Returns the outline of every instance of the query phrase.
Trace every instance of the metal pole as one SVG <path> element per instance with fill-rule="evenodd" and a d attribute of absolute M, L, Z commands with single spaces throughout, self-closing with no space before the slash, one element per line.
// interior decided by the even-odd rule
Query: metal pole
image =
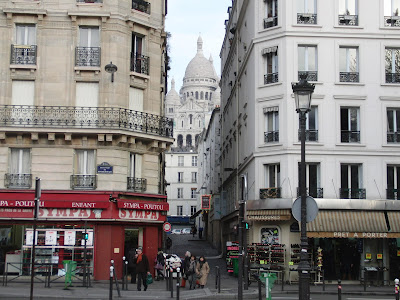
<path fill-rule="evenodd" d="M 171 298 L 173 298 L 173 289 L 174 291 L 173 282 L 173 270 L 174 269 L 170 268 L 170 286 Z"/>
<path fill-rule="evenodd" d="M 239 218 L 238 216 L 239 221 L 238 223 L 239 229 L 239 248 L 238 267 L 238 300 L 243 300 L 243 229 L 244 209 L 244 204 L 243 200 L 239 199 Z"/>
<path fill-rule="evenodd" d="M 261 300 L 262 300 L 262 292 L 261 281 L 259 277 L 257 278 L 258 288 L 258 297 L 259 295 L 258 299 Z"/>
<path fill-rule="evenodd" d="M 341 295 L 342 289 L 341 281 L 342 280 L 338 279 L 338 300 L 341 300 L 342 299 Z"/>
<path fill-rule="evenodd" d="M 122 257 L 123 261 L 122 270 L 123 268 L 122 272 L 123 270 L 122 281 L 122 290 L 125 290 L 126 277 L 125 262 L 126 257 L 124 256 Z"/>
<path fill-rule="evenodd" d="M 169 270 L 170 269 L 166 268 L 166 281 L 165 279 L 166 283 L 166 290 L 169 291 Z"/>
<path fill-rule="evenodd" d="M 83 286 L 85 287 L 89 286 L 87 284 L 87 267 L 86 269 L 87 261 L 87 241 L 86 237 L 87 233 L 87 222 L 85 219 L 85 222 L 84 227 L 85 225 L 84 232 L 84 250 L 83 267 Z"/>
<path fill-rule="evenodd" d="M 222 292 L 221 291 L 221 275 L 219 267 L 218 269 L 218 293 Z"/>
<path fill-rule="evenodd" d="M 177 281 L 176 285 L 177 291 L 177 298 L 175 299 L 179 300 L 179 294 L 180 282 L 180 278 L 179 276 L 180 272 L 180 268 L 177 268 Z"/>
<path fill-rule="evenodd" d="M 121 295 L 118 282 L 117 276 L 115 271 L 114 260 L 111 260 L 111 264 L 113 268 L 114 272 L 113 273 L 114 279 L 118 294 L 119 297 L 121 297 Z"/>
<path fill-rule="evenodd" d="M 113 270 L 114 270 L 113 266 L 110 266 L 110 272 L 109 287 L 109 300 L 112 300 L 113 296 Z"/>
<path fill-rule="evenodd" d="M 247 230 L 242 225 L 243 229 L 243 236 L 242 234 L 243 242 L 243 257 L 244 269 L 243 267 L 244 275 L 244 279 L 243 277 L 244 285 L 244 290 L 248 290 L 249 283 L 248 264 L 247 244 Z M 243 215 L 244 213 L 244 207 L 243 209 Z M 243 204 L 243 208 L 245 205 L 246 204 Z M 244 223 L 244 222 L 245 221 L 241 222 Z"/>
<path fill-rule="evenodd" d="M 30 300 L 33 300 L 33 292 L 34 280 L 34 276 L 35 270 L 34 272 L 35 264 L 35 258 L 36 234 L 39 205 L 40 197 L 41 195 L 40 178 L 36 177 L 35 182 L 35 197 L 34 201 L 35 207 L 34 205 L 33 232 L 32 253 L 31 270 L 31 274 L 30 295 Z"/>
<path fill-rule="evenodd" d="M 398 300 L 399 300 L 399 279 L 396 278 L 394 281 L 395 283 L 395 299 Z"/>

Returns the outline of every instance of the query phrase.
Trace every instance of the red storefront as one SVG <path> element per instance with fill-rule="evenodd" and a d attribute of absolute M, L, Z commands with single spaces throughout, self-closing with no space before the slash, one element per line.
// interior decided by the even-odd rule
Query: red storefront
<path fill-rule="evenodd" d="M 38 222 L 38 239 L 36 243 L 36 253 L 43 253 L 44 261 L 54 264 L 54 270 L 61 269 L 64 260 L 74 260 L 79 262 L 82 258 L 83 244 L 83 233 L 87 233 L 89 238 L 85 243 L 85 250 L 90 252 L 89 258 L 95 281 L 109 279 L 110 260 L 113 259 L 119 278 L 122 273 L 123 258 L 132 247 L 142 246 L 149 259 L 151 271 L 159 247 L 162 247 L 162 225 L 165 221 L 168 208 L 166 196 L 156 195 L 125 193 L 95 192 L 68 192 L 42 191 L 40 203 Z M 33 241 L 29 239 L 31 235 L 33 221 L 34 191 L 1 191 L 0 196 L 0 226 L 15 225 L 22 227 L 21 234 L 21 266 L 24 261 L 29 261 L 29 255 Z M 133 242 L 128 240 L 134 234 Z"/>

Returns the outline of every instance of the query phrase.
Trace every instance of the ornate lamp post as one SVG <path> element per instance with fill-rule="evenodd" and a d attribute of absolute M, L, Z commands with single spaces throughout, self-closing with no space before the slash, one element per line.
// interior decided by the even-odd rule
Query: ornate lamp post
<path fill-rule="evenodd" d="M 316 85 L 308 83 L 305 78 L 301 78 L 300 82 L 291 84 L 295 99 L 297 113 L 299 113 L 301 145 L 301 160 L 299 178 L 299 187 L 301 199 L 301 243 L 300 262 L 298 266 L 299 278 L 299 300 L 310 300 L 310 295 L 309 281 L 310 279 L 310 267 L 308 255 L 308 244 L 306 228 L 307 207 L 306 198 L 306 176 L 305 153 L 305 137 L 306 115 L 311 109 L 311 104 L 312 94 Z"/>

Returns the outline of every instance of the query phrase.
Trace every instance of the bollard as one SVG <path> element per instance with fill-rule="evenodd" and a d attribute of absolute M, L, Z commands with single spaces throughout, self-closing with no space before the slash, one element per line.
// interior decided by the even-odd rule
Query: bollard
<path fill-rule="evenodd" d="M 398 300 L 399 300 L 399 279 L 396 278 L 394 281 L 395 283 L 395 299 Z"/>
<path fill-rule="evenodd" d="M 113 294 L 113 270 L 114 270 L 113 266 L 110 266 L 110 275 L 109 290 L 109 300 L 112 300 Z"/>
<path fill-rule="evenodd" d="M 179 292 L 180 286 L 179 281 L 176 285 L 176 290 L 177 294 L 176 297 L 177 295 L 176 299 L 179 300 Z"/>
<path fill-rule="evenodd" d="M 222 292 L 221 291 L 221 278 L 220 269 L 221 268 L 217 267 L 218 268 L 217 271 L 218 277 L 217 281 L 217 285 L 218 293 Z"/>
<path fill-rule="evenodd" d="M 126 277 L 125 262 L 126 257 L 124 256 L 122 257 L 123 263 L 123 268 L 122 272 L 123 270 L 122 281 L 122 290 L 125 290 Z"/>
<path fill-rule="evenodd" d="M 342 280 L 338 279 L 338 300 L 341 300 L 341 296 L 342 288 L 341 281 Z"/>
<path fill-rule="evenodd" d="M 169 291 L 169 270 L 170 269 L 166 268 L 166 273 L 165 271 L 166 276 L 165 280 L 166 284 L 166 290 Z"/>
<path fill-rule="evenodd" d="M 366 292 L 367 280 L 367 275 L 368 273 L 365 267 L 364 269 L 364 292 Z"/>
<path fill-rule="evenodd" d="M 125 275 L 126 273 L 125 278 L 126 287 L 125 285 L 126 290 L 128 290 L 128 261 L 125 261 Z"/>
<path fill-rule="evenodd" d="M 323 284 L 322 282 L 323 291 L 325 291 L 325 283 L 324 270 L 322 270 L 322 274 Z"/>
<path fill-rule="evenodd" d="M 170 286 L 171 298 L 173 298 L 173 290 L 174 292 L 173 283 L 173 270 L 174 269 L 170 268 Z"/>

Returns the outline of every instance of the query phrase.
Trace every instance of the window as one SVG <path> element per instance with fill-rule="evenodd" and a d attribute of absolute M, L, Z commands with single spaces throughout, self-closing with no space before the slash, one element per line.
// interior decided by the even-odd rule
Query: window
<path fill-rule="evenodd" d="M 202 90 L 200 93 L 200 99 L 203 100 L 204 100 L 204 93 Z"/>
<path fill-rule="evenodd" d="M 199 99 L 199 94 L 197 90 L 195 93 L 195 98 L 198 99 Z"/>
<path fill-rule="evenodd" d="M 386 83 L 400 83 L 400 48 L 386 48 L 385 51 L 385 79 Z"/>
<path fill-rule="evenodd" d="M 184 156 L 178 156 L 178 166 L 184 166 Z"/>
<path fill-rule="evenodd" d="M 192 166 L 197 166 L 197 156 L 192 156 Z"/>
<path fill-rule="evenodd" d="M 263 50 L 263 53 L 265 65 L 265 70 L 266 74 L 264 76 L 264 84 L 268 84 L 278 82 L 278 47 L 271 47 Z"/>
<path fill-rule="evenodd" d="M 196 183 L 197 181 L 197 172 L 192 172 L 192 183 Z"/>
<path fill-rule="evenodd" d="M 192 124 L 193 122 L 193 115 L 191 114 L 189 114 L 189 124 Z"/>
<path fill-rule="evenodd" d="M 387 194 L 386 198 L 388 199 L 392 199 L 399 200 L 400 198 L 399 192 L 400 184 L 400 166 L 396 165 L 388 165 L 387 168 Z"/>
<path fill-rule="evenodd" d="M 173 108 L 169 108 L 169 113 L 173 113 L 174 109 Z"/>
<path fill-rule="evenodd" d="M 183 206 L 177 206 L 177 214 L 178 216 L 182 216 L 183 214 Z"/>
<path fill-rule="evenodd" d="M 365 199 L 366 197 L 365 189 L 362 189 L 362 165 L 358 164 L 341 164 L 341 181 L 340 198 L 345 199 Z"/>
<path fill-rule="evenodd" d="M 179 199 L 183 198 L 183 188 L 177 188 L 177 198 Z"/>
<path fill-rule="evenodd" d="M 191 147 L 192 145 L 192 137 L 190 134 L 186 136 L 186 146 Z"/>
<path fill-rule="evenodd" d="M 197 206 L 191 206 L 191 215 L 194 215 L 197 211 Z"/>
<path fill-rule="evenodd" d="M 24 45 L 28 46 L 32 45 L 36 45 L 36 26 L 32 24 L 17 24 L 16 27 L 16 44 L 19 45 Z"/>
<path fill-rule="evenodd" d="M 130 71 L 133 72 L 149 75 L 149 59 L 148 57 L 144 55 L 145 51 L 144 45 L 145 45 L 144 41 L 145 37 L 141 35 L 133 32 L 132 34 L 131 55 L 130 67 Z"/>
<path fill-rule="evenodd" d="M 278 142 L 279 140 L 279 114 L 278 107 L 271 107 L 273 108 L 268 108 L 264 109 L 265 119 L 265 123 L 264 142 L 267 143 L 274 142 Z"/>
<path fill-rule="evenodd" d="M 34 105 L 35 82 L 33 81 L 12 80 L 12 95 L 11 104 L 14 105 L 25 105 L 30 106 Z"/>
<path fill-rule="evenodd" d="M 132 9 L 140 11 L 144 13 L 150 14 L 151 5 L 150 2 L 142 0 L 132 0 Z"/>
<path fill-rule="evenodd" d="M 35 25 L 17 24 L 16 27 L 16 33 L 15 44 L 11 45 L 11 57 L 10 64 L 31 64 L 35 65 L 36 63 L 37 50 L 36 41 L 36 29 Z"/>
<path fill-rule="evenodd" d="M 396 27 L 400 26 L 400 18 L 399 14 L 400 6 L 400 1 L 398 0 L 384 0 L 384 12 L 385 26 Z"/>
<path fill-rule="evenodd" d="M 143 112 L 143 107 L 144 91 L 141 89 L 130 87 L 129 90 L 129 110 L 140 112 Z"/>
<path fill-rule="evenodd" d="M 147 186 L 147 180 L 144 178 L 142 178 L 142 165 L 143 157 L 141 154 L 131 153 L 130 152 L 129 157 L 128 175 L 127 184 L 127 189 L 129 190 L 133 190 L 138 192 L 142 192 L 146 190 Z"/>
<path fill-rule="evenodd" d="M 320 186 L 320 163 L 307 163 L 306 166 L 306 179 L 307 195 L 309 195 L 315 198 L 323 198 L 323 190 Z M 300 172 L 300 162 L 299 164 L 299 179 L 301 175 Z M 298 196 L 300 196 L 300 192 L 298 187 Z"/>
<path fill-rule="evenodd" d="M 278 25 L 278 1 L 276 0 L 265 0 L 265 11 L 266 17 L 264 20 L 264 26 L 265 30 L 267 28 L 273 27 Z"/>
<path fill-rule="evenodd" d="M 341 143 L 347 143 L 360 142 L 360 124 L 359 107 L 350 107 L 344 108 L 342 107 L 340 111 L 341 123 Z"/>
<path fill-rule="evenodd" d="M 265 184 L 264 182 L 265 188 L 260 188 L 260 199 L 273 198 L 280 198 L 281 196 L 280 179 L 280 164 L 267 164 L 269 165 L 264 165 L 265 173 L 264 177 L 265 179 Z"/>
<path fill-rule="evenodd" d="M 74 174 L 79 175 L 95 175 L 95 150 L 75 150 L 75 157 Z"/>
<path fill-rule="evenodd" d="M 183 145 L 183 136 L 182 135 L 178 135 L 177 139 L 177 143 L 178 147 L 182 147 Z"/>
<path fill-rule="evenodd" d="M 208 92 L 205 92 L 205 100 L 208 100 Z"/>
<path fill-rule="evenodd" d="M 318 141 L 318 107 L 316 106 L 312 106 L 310 111 L 306 114 L 306 135 L 305 137 L 306 141 Z M 300 123 L 299 125 L 299 130 L 298 137 L 299 141 L 301 140 Z"/>
<path fill-rule="evenodd" d="M 81 26 L 79 29 L 79 45 L 76 49 L 76 66 L 93 66 L 100 67 L 100 35 L 98 27 L 92 27 Z"/>
<path fill-rule="evenodd" d="M 85 124 L 83 125 L 89 124 L 89 120 L 91 126 L 96 126 L 96 122 L 98 119 L 98 114 L 96 108 L 98 107 L 99 89 L 99 84 L 95 82 L 76 82 L 76 104 L 77 108 L 75 110 L 75 120 L 76 124 Z M 86 107 L 92 109 L 83 109 L 80 107 Z"/>
<path fill-rule="evenodd" d="M 5 175 L 5 187 L 10 188 L 30 188 L 32 183 L 31 166 L 31 158 L 30 149 L 26 149 L 10 148 L 9 169 L 9 173 Z"/>
<path fill-rule="evenodd" d="M 196 198 L 196 188 L 191 188 L 191 197 L 192 199 Z"/>
<path fill-rule="evenodd" d="M 315 46 L 299 46 L 298 49 L 298 79 L 299 81 L 302 77 L 303 78 L 307 79 L 307 81 L 316 81 L 318 80 L 317 71 L 317 47 Z"/>
<path fill-rule="evenodd" d="M 400 143 L 400 108 L 388 108 L 387 111 L 387 142 L 390 143 Z"/>
<path fill-rule="evenodd" d="M 183 176 L 183 172 L 178 172 L 178 182 L 183 182 L 184 181 Z"/>
<path fill-rule="evenodd" d="M 359 72 L 358 67 L 359 69 L 358 56 L 358 47 L 339 47 L 339 64 L 340 78 L 340 82 L 359 82 Z"/>
<path fill-rule="evenodd" d="M 352 26 L 358 26 L 358 0 L 340 0 L 339 3 L 339 14 L 338 23 L 339 25 Z"/>
<path fill-rule="evenodd" d="M 297 6 L 298 10 L 297 17 L 297 23 L 300 24 L 317 24 L 317 5 L 316 0 L 297 0 Z"/>

